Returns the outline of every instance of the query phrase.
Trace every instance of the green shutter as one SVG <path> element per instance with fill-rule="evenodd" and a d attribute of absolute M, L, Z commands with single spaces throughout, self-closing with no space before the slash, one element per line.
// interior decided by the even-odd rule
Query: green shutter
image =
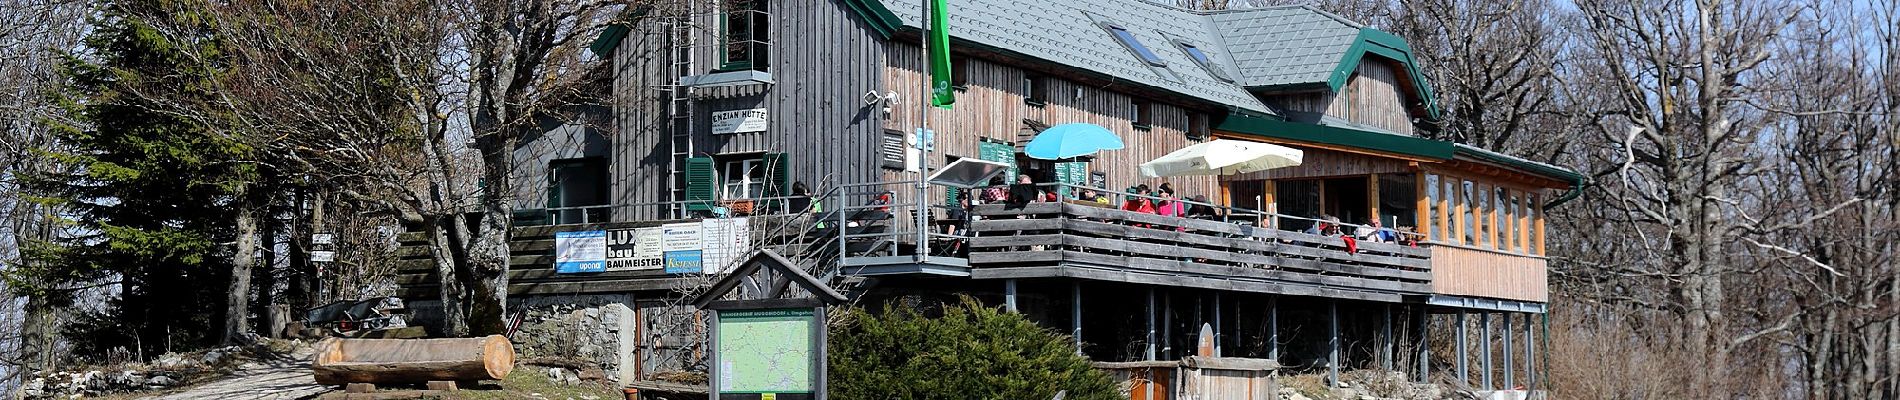
<path fill-rule="evenodd" d="M 709 157 L 691 157 L 686 160 L 685 172 L 686 176 L 686 188 L 683 200 L 687 202 L 686 209 L 696 211 L 710 211 L 717 198 L 718 183 L 713 159 Z"/>
<path fill-rule="evenodd" d="M 767 181 L 765 185 L 768 197 L 780 197 L 790 195 L 791 175 L 789 164 L 789 153 L 767 153 L 762 156 L 763 163 L 767 169 Z"/>

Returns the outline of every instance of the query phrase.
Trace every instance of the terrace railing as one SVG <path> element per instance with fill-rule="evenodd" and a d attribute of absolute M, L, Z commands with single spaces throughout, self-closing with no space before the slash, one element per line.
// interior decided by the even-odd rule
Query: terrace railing
<path fill-rule="evenodd" d="M 1259 227 L 1243 222 L 1167 216 L 1121 210 L 1090 202 L 1032 202 L 1018 206 L 991 203 L 973 207 L 973 214 L 980 218 L 970 223 L 969 261 L 974 278 L 995 278 L 1055 276 L 1207 288 L 1394 301 L 1403 295 L 1432 293 L 1430 250 L 1405 244 L 1358 241 L 1348 246 L 1346 239 Z M 1224 210 L 1219 214 L 1231 218 L 1238 210 Z"/>

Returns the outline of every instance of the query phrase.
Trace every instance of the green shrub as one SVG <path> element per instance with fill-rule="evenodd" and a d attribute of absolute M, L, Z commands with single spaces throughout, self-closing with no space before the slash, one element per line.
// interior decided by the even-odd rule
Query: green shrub
<path fill-rule="evenodd" d="M 933 318 L 916 309 L 886 305 L 881 314 L 855 308 L 831 334 L 829 345 L 829 387 L 831 398 L 842 400 L 875 399 L 969 399 L 1048 400 L 1064 389 L 1068 400 L 1105 400 L 1119 398 L 1111 377 L 1091 367 L 1087 359 L 1077 354 L 1069 337 L 1038 326 L 1018 314 L 987 307 L 965 296 L 960 304 L 944 304 L 941 316 Z"/>

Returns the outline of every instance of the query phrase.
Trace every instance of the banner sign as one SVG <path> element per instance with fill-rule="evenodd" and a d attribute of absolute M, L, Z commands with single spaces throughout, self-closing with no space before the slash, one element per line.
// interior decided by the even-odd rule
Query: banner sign
<path fill-rule="evenodd" d="M 588 231 L 557 232 L 555 244 L 556 249 L 555 260 L 556 273 L 591 273 L 604 272 L 606 268 L 606 232 L 598 230 Z"/>
<path fill-rule="evenodd" d="M 607 271 L 620 271 L 662 269 L 663 264 L 662 239 L 662 228 L 656 227 L 612 230 L 608 232 L 607 253 Z"/>
<path fill-rule="evenodd" d="M 743 217 L 720 219 L 701 220 L 701 240 L 703 251 L 704 273 L 711 274 L 727 272 L 733 267 L 729 265 L 744 255 L 745 251 L 749 250 L 749 230 L 748 219 Z"/>
<path fill-rule="evenodd" d="M 703 273 L 701 223 L 695 222 L 667 224 L 661 227 L 661 241 L 665 272 L 672 274 Z"/>

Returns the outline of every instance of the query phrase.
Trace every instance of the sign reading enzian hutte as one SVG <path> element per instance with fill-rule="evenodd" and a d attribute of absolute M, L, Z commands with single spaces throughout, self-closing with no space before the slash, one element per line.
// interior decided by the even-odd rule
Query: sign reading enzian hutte
<path fill-rule="evenodd" d="M 711 133 L 716 134 L 724 134 L 762 132 L 766 130 L 768 119 L 768 110 L 764 108 L 755 108 L 753 109 L 731 110 L 716 111 L 712 112 L 712 124 Z"/>

